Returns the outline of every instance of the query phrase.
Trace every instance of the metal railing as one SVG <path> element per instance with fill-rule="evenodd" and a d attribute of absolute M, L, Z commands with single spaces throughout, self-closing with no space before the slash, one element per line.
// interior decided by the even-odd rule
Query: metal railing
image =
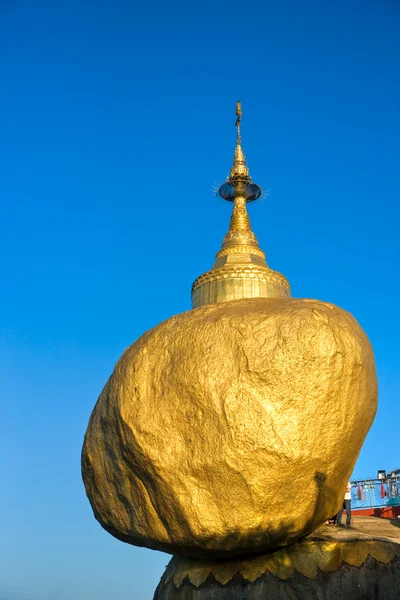
<path fill-rule="evenodd" d="M 392 506 L 400 506 L 400 473 L 392 477 L 386 477 L 385 480 L 376 478 L 357 480 L 351 480 L 351 503 L 352 509 L 382 508 Z M 397 485 L 397 494 L 393 496 L 393 488 L 392 481 Z M 394 473 L 400 470 L 393 470 Z"/>

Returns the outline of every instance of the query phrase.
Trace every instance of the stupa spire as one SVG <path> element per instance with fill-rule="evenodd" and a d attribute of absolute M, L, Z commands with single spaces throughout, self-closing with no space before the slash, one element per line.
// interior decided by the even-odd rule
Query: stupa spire
<path fill-rule="evenodd" d="M 258 242 L 252 230 L 246 206 L 247 202 L 257 199 L 261 194 L 261 190 L 257 184 L 251 183 L 251 179 L 242 147 L 240 128 L 242 113 L 241 103 L 239 100 L 236 105 L 236 112 L 237 142 L 234 155 L 233 164 L 227 182 L 220 187 L 219 194 L 225 199 L 233 202 L 233 210 L 228 233 L 225 237 L 223 242 L 222 249 L 228 248 L 229 246 L 250 245 L 258 248 Z"/>
<path fill-rule="evenodd" d="M 230 174 L 229 180 L 233 181 L 237 181 L 242 180 L 247 182 L 251 180 L 249 173 L 246 163 L 245 155 L 244 155 L 241 144 L 241 132 L 240 130 L 242 114 L 241 102 L 239 100 L 236 105 L 236 113 L 237 117 L 236 121 L 237 133 L 237 142 L 234 155 L 233 165 L 231 169 Z"/>
<path fill-rule="evenodd" d="M 267 265 L 264 252 L 259 248 L 258 240 L 252 230 L 246 204 L 260 198 L 261 190 L 257 183 L 252 182 L 242 147 L 241 130 L 242 107 L 239 100 L 236 105 L 236 114 L 237 140 L 232 167 L 227 180 L 219 189 L 219 195 L 226 200 L 234 203 L 228 231 L 224 238 L 221 249 L 217 254 L 213 268 L 196 279 L 192 287 L 192 302 L 193 308 L 206 304 L 223 302 L 245 298 L 262 297 L 290 297 L 290 288 L 289 284 L 284 276 L 270 269 Z"/>

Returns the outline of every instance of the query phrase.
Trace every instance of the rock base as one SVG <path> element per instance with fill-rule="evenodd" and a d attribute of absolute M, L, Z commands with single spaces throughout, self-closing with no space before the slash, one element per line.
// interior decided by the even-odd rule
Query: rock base
<path fill-rule="evenodd" d="M 354 600 L 400 600 L 400 528 L 386 520 L 369 517 L 353 519 L 353 528 L 347 529 L 331 526 L 322 526 L 311 535 L 295 545 L 266 554 L 227 561 L 202 561 L 174 556 L 168 566 L 155 593 L 154 600 L 321 600 L 335 600 L 347 598 Z"/>

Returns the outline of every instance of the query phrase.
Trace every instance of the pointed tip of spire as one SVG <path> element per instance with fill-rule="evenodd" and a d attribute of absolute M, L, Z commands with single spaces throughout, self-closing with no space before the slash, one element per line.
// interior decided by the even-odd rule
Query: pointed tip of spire
<path fill-rule="evenodd" d="M 239 99 L 236 104 L 236 114 L 237 118 L 236 123 L 238 140 L 238 144 L 242 143 L 241 142 L 240 125 L 242 115 L 242 111 L 241 102 Z"/>
<path fill-rule="evenodd" d="M 232 183 L 238 182 L 247 183 L 251 180 L 247 166 L 245 156 L 241 144 L 241 132 L 240 130 L 242 114 L 242 110 L 241 101 L 239 100 L 236 104 L 236 114 L 237 118 L 235 124 L 237 128 L 237 142 L 235 150 L 233 163 L 232 167 L 230 171 L 229 181 Z"/>
<path fill-rule="evenodd" d="M 251 179 L 242 147 L 241 140 L 240 126 L 242 115 L 242 109 L 240 100 L 236 104 L 236 112 L 237 142 L 235 150 L 233 162 L 228 179 L 219 189 L 219 195 L 226 200 L 233 201 L 239 185 L 244 188 L 240 192 L 245 195 L 247 203 L 258 199 L 261 195 L 261 190 L 257 184 L 251 182 Z"/>

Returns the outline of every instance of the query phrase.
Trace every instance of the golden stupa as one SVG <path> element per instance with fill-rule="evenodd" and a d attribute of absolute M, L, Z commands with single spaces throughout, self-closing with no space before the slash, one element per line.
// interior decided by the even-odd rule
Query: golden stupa
<path fill-rule="evenodd" d="M 226 200 L 233 202 L 233 211 L 228 232 L 224 238 L 221 250 L 217 253 L 215 263 L 212 269 L 197 278 L 192 287 L 192 307 L 196 308 L 205 304 L 211 304 L 247 298 L 266 298 L 270 297 L 281 298 L 290 297 L 290 285 L 286 278 L 281 274 L 270 269 L 267 264 L 265 254 L 260 248 L 256 237 L 252 230 L 246 207 L 247 203 L 258 199 L 262 193 L 260 187 L 251 180 L 241 142 L 240 126 L 242 114 L 241 104 L 239 100 L 236 109 L 237 142 L 229 178 L 219 189 L 220 196 Z"/>
<path fill-rule="evenodd" d="M 219 189 L 222 197 L 234 203 L 230 226 L 213 268 L 195 280 L 192 291 L 193 309 L 168 319 L 146 333 L 125 351 L 100 395 L 89 422 L 82 453 L 82 471 L 86 490 L 96 518 L 107 531 L 124 542 L 188 556 L 217 558 L 256 553 L 291 544 L 311 532 L 339 510 L 350 474 L 376 411 L 377 387 L 372 349 L 362 329 L 349 313 L 331 304 L 316 300 L 291 298 L 289 285 L 285 277 L 269 268 L 250 225 L 245 204 L 259 197 L 261 189 L 251 181 L 241 144 L 240 131 L 241 105 L 237 106 L 238 139 L 229 180 Z"/>

